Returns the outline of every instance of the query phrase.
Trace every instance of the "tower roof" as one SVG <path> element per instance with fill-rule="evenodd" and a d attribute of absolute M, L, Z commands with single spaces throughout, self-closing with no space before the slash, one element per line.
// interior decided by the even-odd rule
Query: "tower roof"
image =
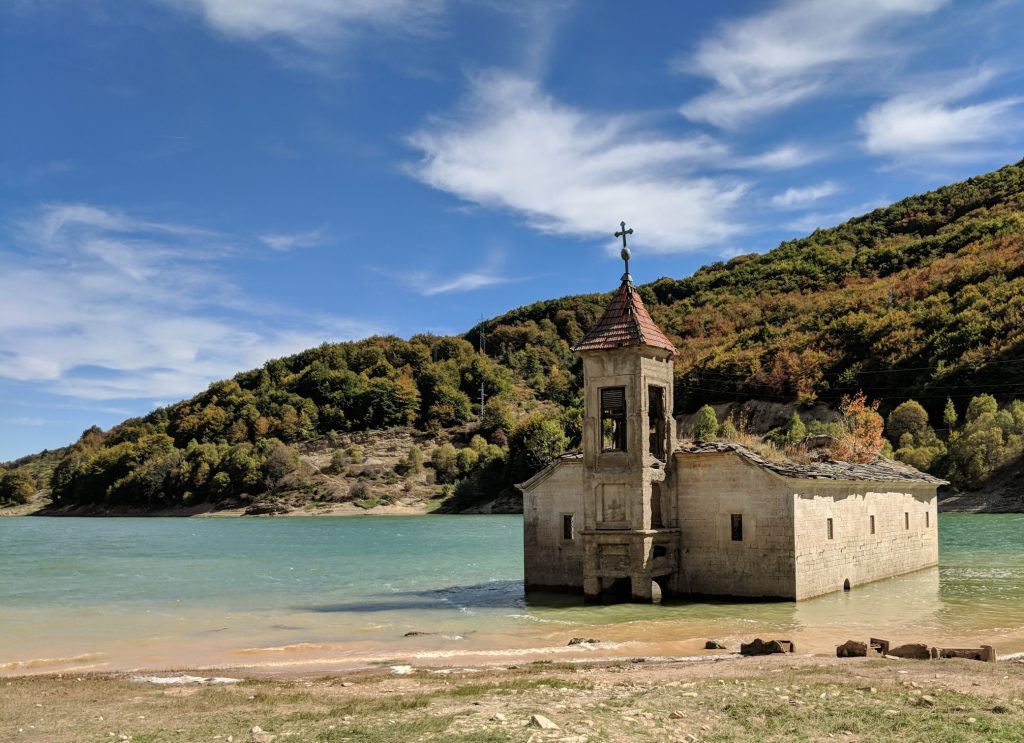
<path fill-rule="evenodd" d="M 649 314 L 638 292 L 626 273 L 622 283 L 601 317 L 583 338 L 571 349 L 577 352 L 645 345 L 666 350 L 675 355 L 677 350 Z"/>

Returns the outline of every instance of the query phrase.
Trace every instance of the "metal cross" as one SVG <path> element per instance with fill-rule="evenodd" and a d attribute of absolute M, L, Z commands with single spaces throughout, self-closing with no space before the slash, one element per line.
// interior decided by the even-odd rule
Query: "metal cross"
<path fill-rule="evenodd" d="M 614 233 L 614 237 L 621 237 L 623 244 L 623 248 L 627 248 L 626 236 L 634 234 L 632 228 L 626 229 L 626 224 L 623 220 L 621 223 L 620 221 L 621 230 Z"/>

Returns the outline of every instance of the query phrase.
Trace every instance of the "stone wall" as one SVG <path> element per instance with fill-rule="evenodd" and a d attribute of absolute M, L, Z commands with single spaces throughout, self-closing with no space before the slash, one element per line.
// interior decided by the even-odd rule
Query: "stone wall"
<path fill-rule="evenodd" d="M 843 589 L 847 580 L 850 587 L 936 565 L 938 560 L 937 502 L 934 485 L 892 484 L 860 482 L 821 482 L 793 481 L 794 491 L 796 578 L 796 599 L 802 599 Z M 832 519 L 832 539 L 828 532 L 828 519 Z M 900 492 L 878 492 L 897 487 Z M 875 534 L 871 533 L 871 516 L 874 520 Z"/>
<path fill-rule="evenodd" d="M 681 531 L 681 569 L 673 590 L 684 593 L 763 597 L 794 598 L 796 593 L 794 560 L 793 499 L 784 479 L 755 466 L 734 453 L 677 454 L 675 458 L 674 483 L 676 496 L 674 513 L 668 516 L 669 526 L 678 524 Z M 743 541 L 732 540 L 732 514 L 742 516 Z"/>
<path fill-rule="evenodd" d="M 524 562 L 525 582 L 527 587 L 564 587 L 583 588 L 583 549 L 581 533 L 584 527 L 583 502 L 583 466 L 581 460 L 559 460 L 550 468 L 537 475 L 530 483 L 533 487 L 523 489 L 524 537 Z M 573 514 L 574 533 L 571 541 L 563 538 L 563 515 Z"/>

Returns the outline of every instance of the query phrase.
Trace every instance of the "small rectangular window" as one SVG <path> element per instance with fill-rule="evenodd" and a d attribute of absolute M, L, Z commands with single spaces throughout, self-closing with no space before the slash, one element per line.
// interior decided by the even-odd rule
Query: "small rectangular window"
<path fill-rule="evenodd" d="M 732 541 L 743 541 L 743 523 L 741 514 L 731 514 L 731 537 Z"/>
<path fill-rule="evenodd" d="M 602 449 L 606 451 L 626 451 L 626 420 L 625 387 L 615 387 L 613 388 L 604 388 L 600 390 L 601 423 Z"/>
<path fill-rule="evenodd" d="M 649 448 L 651 455 L 660 460 L 665 461 L 665 435 L 666 431 L 665 420 L 665 399 L 664 388 L 654 385 L 648 385 L 648 413 L 649 435 Z"/>
<path fill-rule="evenodd" d="M 925 524 L 926 528 L 930 528 L 930 513 L 926 511 L 925 514 Z"/>
<path fill-rule="evenodd" d="M 827 518 L 827 538 L 831 541 L 834 537 L 833 522 L 833 518 Z"/>
<path fill-rule="evenodd" d="M 909 512 L 905 512 L 905 520 L 904 518 L 905 526 L 905 530 L 909 530 L 910 527 Z"/>
<path fill-rule="evenodd" d="M 875 519 L 875 515 L 870 515 L 869 519 L 870 521 L 870 534 L 875 534 L 876 532 Z"/>
<path fill-rule="evenodd" d="M 562 518 L 563 520 L 562 527 L 563 525 L 563 540 L 574 540 L 574 514 L 563 514 Z"/>

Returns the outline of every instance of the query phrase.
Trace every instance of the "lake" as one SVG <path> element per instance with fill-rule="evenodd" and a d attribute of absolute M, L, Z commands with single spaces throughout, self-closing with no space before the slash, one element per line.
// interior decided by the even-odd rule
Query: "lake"
<path fill-rule="evenodd" d="M 690 655 L 710 637 L 732 643 L 758 636 L 793 639 L 801 652 L 831 652 L 836 644 L 873 635 L 901 642 L 993 644 L 1001 654 L 1024 652 L 1024 515 L 940 515 L 940 567 L 802 602 L 681 601 L 660 606 L 629 605 L 589 606 L 565 595 L 527 602 L 522 591 L 522 516 L 460 516 L 279 518 L 0 518 L 0 673 L 203 666 L 230 666 L 279 670 L 329 669 L 399 661 L 464 665 L 484 659 L 561 658 L 601 655 Z M 601 639 L 598 648 L 565 647 L 572 636 Z"/>

